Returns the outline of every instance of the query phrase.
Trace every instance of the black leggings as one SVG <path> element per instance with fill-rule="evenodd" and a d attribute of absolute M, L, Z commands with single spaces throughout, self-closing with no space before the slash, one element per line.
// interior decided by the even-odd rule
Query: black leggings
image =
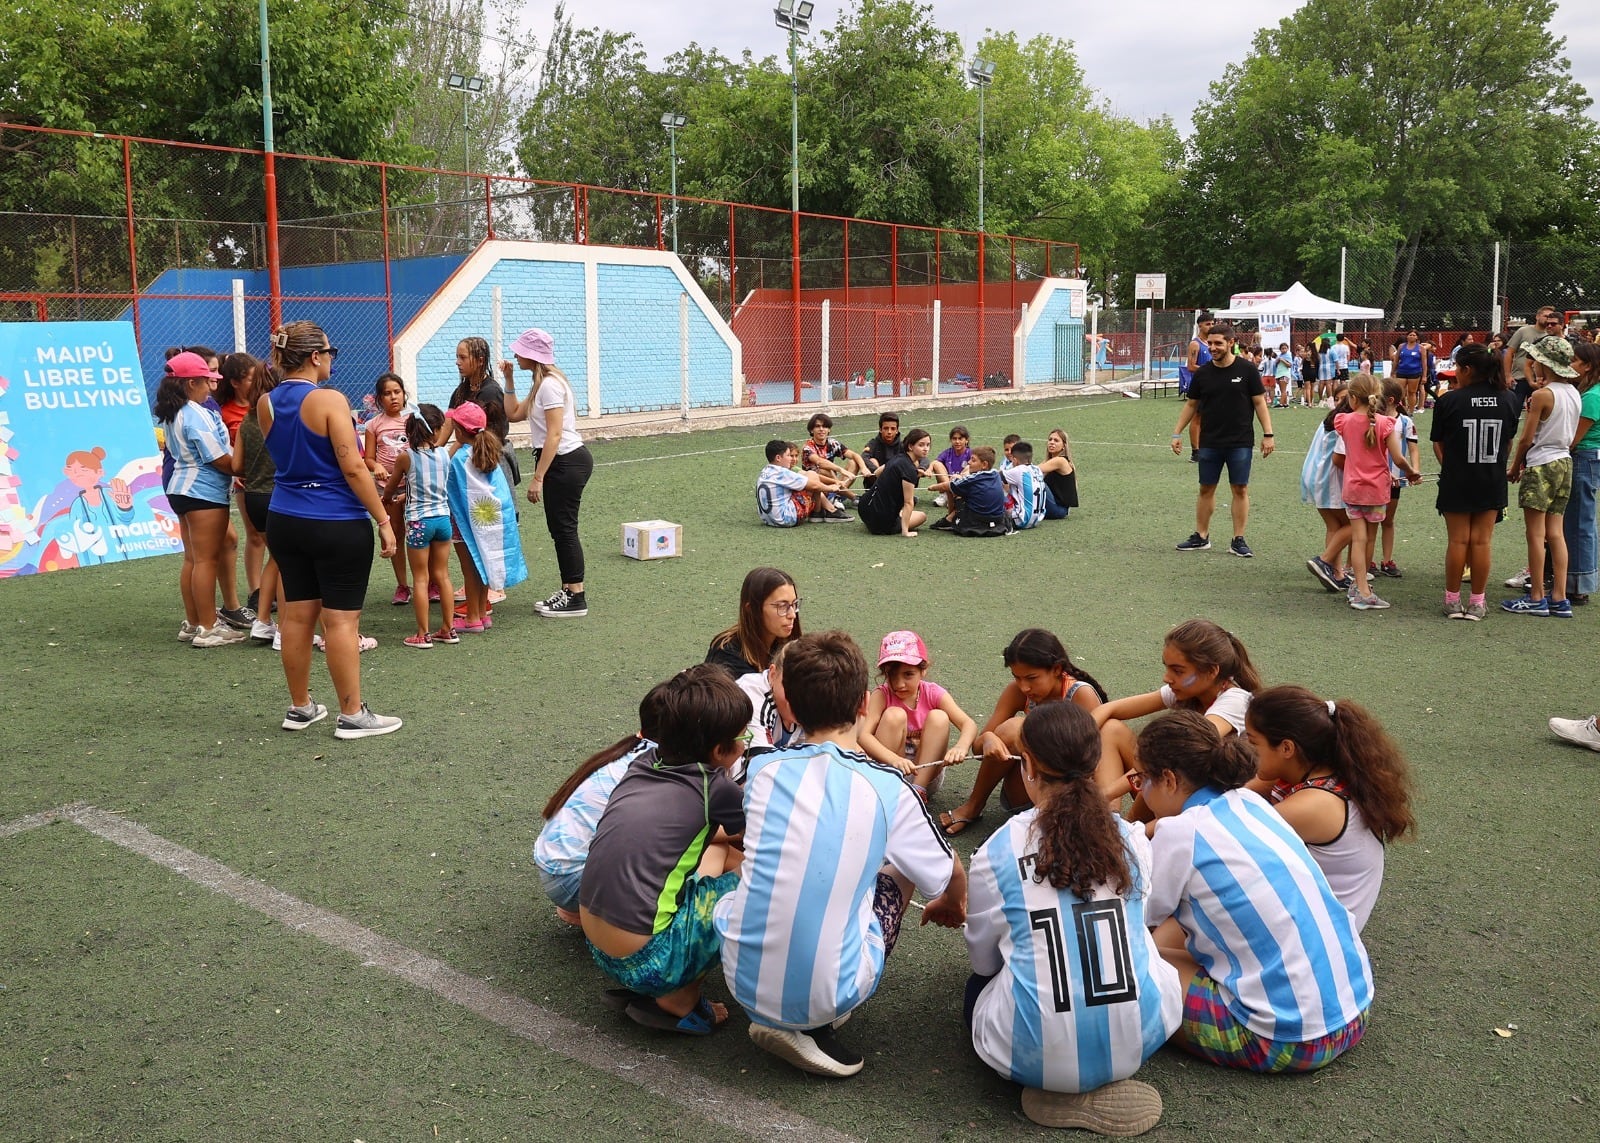
<path fill-rule="evenodd" d="M 557 456 L 544 476 L 542 496 L 548 532 L 554 544 L 561 583 L 566 584 L 583 583 L 585 575 L 585 559 L 578 532 L 579 513 L 583 491 L 593 471 L 593 457 L 585 445 L 570 452 Z"/>

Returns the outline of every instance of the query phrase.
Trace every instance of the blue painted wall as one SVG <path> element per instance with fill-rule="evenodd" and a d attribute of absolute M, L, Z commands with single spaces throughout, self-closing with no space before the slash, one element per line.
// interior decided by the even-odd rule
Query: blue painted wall
<path fill-rule="evenodd" d="M 1070 316 L 1071 292 L 1061 289 L 1053 291 L 1034 325 L 1027 341 L 1025 378 L 1027 384 L 1078 383 L 1083 381 L 1083 321 Z M 1058 324 L 1071 327 L 1067 367 L 1060 371 L 1056 358 L 1056 328 Z"/>
<path fill-rule="evenodd" d="M 140 303 L 140 361 L 151 398 L 163 371 L 166 346 L 205 345 L 224 353 L 233 349 L 232 281 L 244 281 L 247 349 L 263 359 L 269 350 L 268 278 L 265 271 L 183 269 L 166 271 L 145 288 Z M 281 273 L 285 321 L 307 318 L 320 324 L 340 351 L 332 382 L 356 403 L 370 391 L 377 376 L 389 368 L 389 346 L 382 261 L 336 265 L 285 268 Z M 402 330 L 465 258 L 454 255 L 391 261 L 395 330 Z M 120 314 L 122 320 L 132 321 L 132 307 Z"/>

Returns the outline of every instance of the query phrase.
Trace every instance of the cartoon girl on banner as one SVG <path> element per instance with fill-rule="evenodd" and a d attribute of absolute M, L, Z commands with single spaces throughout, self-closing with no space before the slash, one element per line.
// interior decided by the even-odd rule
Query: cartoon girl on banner
<path fill-rule="evenodd" d="M 58 547 L 75 555 L 79 566 L 90 566 L 127 559 L 113 525 L 127 525 L 133 518 L 133 495 L 126 481 L 116 477 L 108 485 L 103 482 L 105 449 L 97 446 L 88 451 L 73 451 L 65 460 L 64 475 L 79 491 L 68 507 L 72 530 L 58 537 Z"/>

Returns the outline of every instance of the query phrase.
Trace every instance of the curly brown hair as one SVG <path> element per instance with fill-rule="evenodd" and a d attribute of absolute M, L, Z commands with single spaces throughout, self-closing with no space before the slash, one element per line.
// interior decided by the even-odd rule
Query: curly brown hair
<path fill-rule="evenodd" d="M 1094 719 L 1082 708 L 1071 702 L 1055 701 L 1040 704 L 1026 715 L 1021 728 L 1021 746 L 1032 763 L 1038 808 L 1033 827 L 1036 844 L 1033 878 L 1088 900 L 1100 885 L 1106 885 L 1119 895 L 1126 895 L 1133 884 L 1125 843 L 1094 778 L 1102 749 Z"/>

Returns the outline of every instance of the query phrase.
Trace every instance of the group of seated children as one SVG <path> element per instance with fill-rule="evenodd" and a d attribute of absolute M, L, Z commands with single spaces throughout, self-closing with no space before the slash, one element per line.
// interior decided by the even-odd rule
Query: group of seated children
<path fill-rule="evenodd" d="M 930 434 L 915 428 L 901 438 L 897 413 L 881 413 L 878 433 L 859 454 L 831 437 L 832 418 L 821 412 L 808 421 L 808 437 L 801 448 L 777 438 L 766 445 L 767 462 L 756 482 L 758 515 L 769 526 L 792 527 L 810 520 L 845 522 L 853 518 L 841 508 L 844 501 L 855 500 L 863 525 L 874 534 L 913 537 L 929 516 L 916 507 L 915 489 L 926 476 L 944 513 L 931 527 L 969 536 L 995 536 L 1035 527 L 1044 520 L 1065 518 L 1078 503 L 1076 475 L 1065 430 L 1050 430 L 1044 460 L 1035 465 L 1032 445 L 1015 434 L 1005 437 L 1003 462 L 989 446 L 972 447 L 967 427 L 957 424 L 949 433 L 950 446 L 932 460 Z M 864 490 L 854 492 L 858 479 Z"/>
<path fill-rule="evenodd" d="M 1193 619 L 1168 635 L 1162 691 L 1110 705 L 1049 632 L 1033 628 L 1014 639 L 1004 658 L 1013 678 L 984 732 L 926 674 L 929 654 L 913 631 L 891 632 L 879 650 L 885 685 L 869 694 L 866 659 L 845 632 L 797 636 L 781 649 L 779 695 L 800 736 L 785 748 L 745 752 L 752 700 L 717 666 L 697 666 L 654 688 L 640 708 L 640 732 L 588 761 L 551 800 L 536 854 L 546 889 L 568 921 L 575 909 L 595 962 L 620 985 L 606 997 L 642 1025 L 703 1036 L 727 1018 L 727 1009 L 703 996 L 702 979 L 717 962 L 758 1046 L 810 1074 L 846 1078 L 864 1065 L 835 1029 L 877 989 L 914 889 L 925 896 L 922 921 L 964 930 L 972 970 L 965 997 L 967 1035 L 978 1056 L 1022 1088 L 1022 1108 L 1034 1122 L 1128 1136 L 1150 1129 L 1161 1117 L 1160 1093 L 1130 1077 L 1167 1042 L 1213 1064 L 1261 1072 L 1312 1072 L 1361 1040 L 1373 998 L 1373 974 L 1360 934 L 1381 887 L 1385 844 L 1413 829 L 1404 758 L 1374 718 L 1356 703 L 1326 701 L 1298 686 L 1263 688 L 1240 642 L 1215 624 Z M 972 856 L 970 880 L 925 806 L 926 791 L 973 747 L 1005 758 L 1010 817 Z M 1166 709 L 1134 738 L 1119 720 Z M 1127 770 L 1107 780 L 1108 756 Z"/>

